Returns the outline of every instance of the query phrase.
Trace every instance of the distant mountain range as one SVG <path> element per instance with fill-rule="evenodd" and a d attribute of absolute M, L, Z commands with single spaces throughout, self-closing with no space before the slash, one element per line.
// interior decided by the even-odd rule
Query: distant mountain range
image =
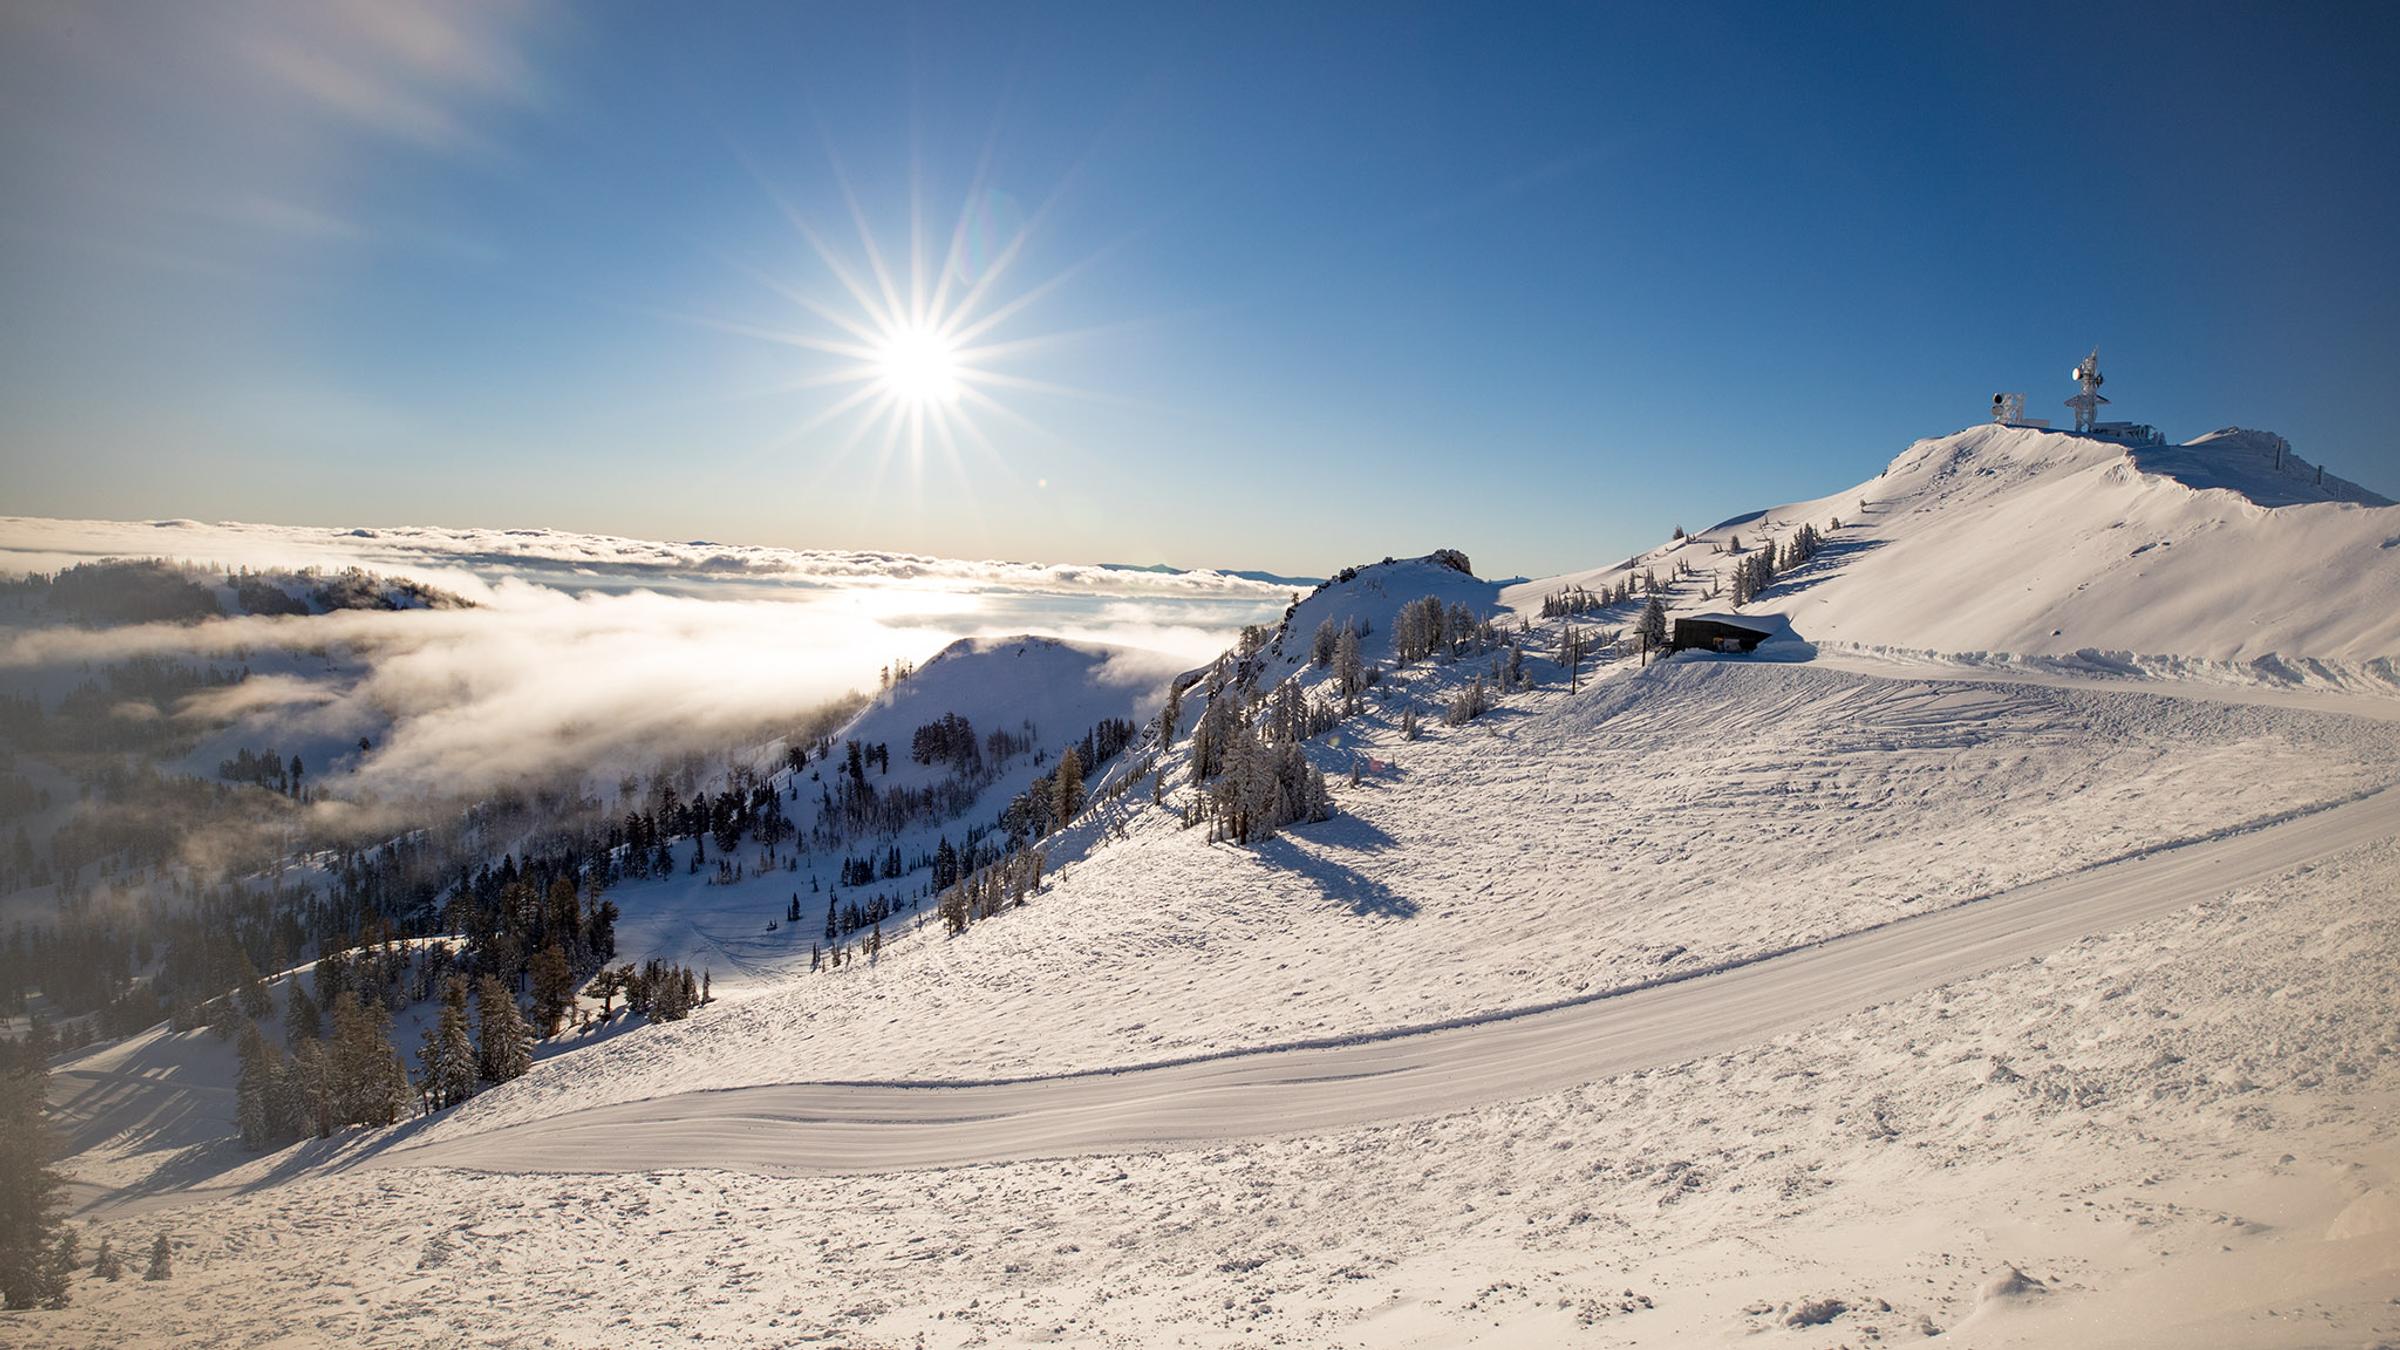
<path fill-rule="evenodd" d="M 1326 580 L 1321 577 L 1284 575 L 1261 570 L 1221 568 L 1184 568 L 1161 563 L 1145 565 L 1114 563 L 1102 563 L 1097 565 L 1105 570 L 1160 574 L 1176 574 L 1194 571 L 1207 571 L 1266 584 L 1313 588 Z"/>

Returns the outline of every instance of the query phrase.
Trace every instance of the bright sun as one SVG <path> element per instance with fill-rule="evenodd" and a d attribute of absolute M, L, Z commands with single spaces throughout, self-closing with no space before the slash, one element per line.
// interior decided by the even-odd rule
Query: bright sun
<path fill-rule="evenodd" d="M 932 327 L 909 325 L 887 334 L 876 350 L 873 362 L 878 380 L 892 396 L 909 405 L 942 404 L 953 402 L 960 396 L 960 370 L 957 350 L 943 334 Z"/>
<path fill-rule="evenodd" d="M 1039 436 L 1047 433 L 1012 405 L 1020 397 L 1092 397 L 1086 391 L 999 368 L 1051 346 L 1099 331 L 995 337 L 1076 271 L 1080 263 L 1028 287 L 1013 277 L 1033 228 L 1012 214 L 1013 202 L 978 185 L 971 193 L 946 246 L 928 232 L 912 199 L 905 246 L 896 252 L 879 243 L 837 163 L 835 172 L 859 239 L 854 262 L 789 205 L 785 211 L 844 299 L 818 298 L 802 285 L 754 271 L 761 282 L 834 331 L 816 332 L 694 318 L 695 322 L 840 359 L 791 379 L 788 389 L 835 387 L 841 391 L 777 440 L 780 447 L 806 443 L 821 428 L 849 424 L 824 455 L 828 465 L 865 444 L 874 445 L 877 470 L 899 458 L 917 481 L 930 452 L 964 474 L 968 455 L 979 455 L 1006 473 L 1001 450 L 986 434 L 983 422 L 1002 421 Z"/>

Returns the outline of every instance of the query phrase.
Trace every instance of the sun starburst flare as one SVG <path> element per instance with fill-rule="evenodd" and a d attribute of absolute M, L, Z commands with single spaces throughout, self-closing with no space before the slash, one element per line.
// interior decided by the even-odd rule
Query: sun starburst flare
<path fill-rule="evenodd" d="M 907 242 L 895 268 L 892 253 L 880 244 L 836 156 L 833 175 L 856 238 L 855 250 L 838 250 L 810 217 L 752 168 L 833 285 L 803 285 L 756 266 L 734 264 L 808 317 L 805 327 L 696 320 L 708 326 L 837 358 L 795 375 L 783 389 L 833 391 L 830 400 L 779 438 L 769 451 L 804 446 L 821 451 L 826 468 L 865 446 L 876 455 L 876 481 L 898 460 L 919 485 L 932 451 L 963 481 L 970 453 L 1008 473 L 1005 458 L 986 431 L 996 422 L 1044 437 L 1050 435 L 1014 406 L 1010 396 L 1100 397 L 1092 392 L 1009 369 L 1043 348 L 1093 332 L 1019 333 L 1027 311 L 1094 259 L 1087 258 L 1033 284 L 1015 284 L 1028 247 L 1050 205 L 1025 218 L 1007 195 L 986 188 L 981 169 L 944 247 L 928 241 L 919 192 L 912 195 Z"/>

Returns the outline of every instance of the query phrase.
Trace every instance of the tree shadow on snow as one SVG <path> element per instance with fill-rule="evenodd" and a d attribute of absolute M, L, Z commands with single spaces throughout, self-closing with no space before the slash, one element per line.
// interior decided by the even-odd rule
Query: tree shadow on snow
<path fill-rule="evenodd" d="M 1380 852 L 1396 846 L 1396 840 L 1382 828 L 1356 815 L 1336 814 L 1331 819 L 1307 826 L 1307 836 L 1311 841 L 1330 847 L 1353 852 Z"/>
<path fill-rule="evenodd" d="M 1419 911 L 1419 904 L 1355 869 L 1304 850 L 1288 838 L 1278 837 L 1254 846 L 1254 854 L 1269 865 L 1298 874 L 1313 884 L 1325 898 L 1340 903 L 1361 916 L 1376 915 L 1398 918 L 1414 918 Z M 1390 838 L 1375 831 L 1388 844 Z"/>
<path fill-rule="evenodd" d="M 1856 555 L 1884 546 L 1888 541 L 1880 539 L 1855 539 L 1843 541 L 1828 540 L 1820 545 L 1815 556 L 1799 569 L 1778 580 L 1761 595 L 1767 598 L 1782 598 L 1801 593 L 1831 579 Z"/>

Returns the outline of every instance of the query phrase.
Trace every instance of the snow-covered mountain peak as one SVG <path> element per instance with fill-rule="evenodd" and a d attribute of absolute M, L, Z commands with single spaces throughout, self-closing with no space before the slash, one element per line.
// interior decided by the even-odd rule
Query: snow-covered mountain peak
<path fill-rule="evenodd" d="M 1102 718 L 1140 718 L 1158 700 L 1179 662 L 1173 657 L 1146 649 L 1033 635 L 963 637 L 945 647 L 885 691 L 838 734 L 845 739 L 905 743 L 915 727 L 952 713 L 984 729 L 1033 723 L 1044 746 L 1073 739 Z M 894 769 L 895 773 L 925 777 L 937 771 Z"/>
<path fill-rule="evenodd" d="M 2135 446 L 2056 431 L 1991 425 L 1915 443 L 1879 476 L 1849 493 L 1770 509 L 1761 524 L 1844 521 L 1828 558 L 1812 577 L 1794 578 L 1756 601 L 1753 608 L 1782 613 L 1810 639 L 1957 653 L 2071 654 L 2092 651 L 2239 663 L 2388 663 L 2400 647 L 2400 508 L 2297 459 L 2273 433 L 2229 429 L 2180 446 Z"/>
<path fill-rule="evenodd" d="M 2278 435 L 2232 427 L 2179 446 L 2141 446 L 2047 429 L 1985 424 L 1913 443 L 1874 478 L 1844 492 L 1745 514 L 1608 567 L 1511 585 L 1499 597 L 1520 613 L 1540 613 L 1547 598 L 1578 589 L 1608 594 L 1632 580 L 1639 599 L 1654 576 L 1671 613 L 1725 608 L 1739 563 L 1765 543 L 1784 548 L 1804 523 L 1824 535 L 1820 555 L 1742 607 L 1742 614 L 1779 614 L 1807 642 L 1972 656 L 2117 657 L 2148 670 L 2236 664 L 2269 679 L 2323 678 L 2388 687 L 2400 648 L 2400 508 L 2297 457 Z M 1630 622 L 1634 606 L 1620 602 L 1603 611 L 1607 622 Z"/>
<path fill-rule="evenodd" d="M 1881 485 L 1949 491 L 1971 482 L 1978 496 L 2004 485 L 2096 468 L 2115 469 L 2175 483 L 2193 491 L 2225 491 L 2264 509 L 2335 501 L 2382 508 L 2393 502 L 2296 455 L 2283 436 L 2267 431 L 2230 426 L 2178 445 L 2130 445 L 2119 441 L 2047 429 L 1986 424 L 1917 442 L 1893 460 L 1877 481 Z"/>
<path fill-rule="evenodd" d="M 2194 489 L 2233 491 L 2261 506 L 2270 508 L 2329 501 L 2381 507 L 2394 505 L 2391 500 L 2330 473 L 2295 454 L 2287 440 L 2275 433 L 2229 426 L 2177 446 L 2142 447 L 2131 451 L 2131 458 L 2143 472 L 2172 478 Z"/>

